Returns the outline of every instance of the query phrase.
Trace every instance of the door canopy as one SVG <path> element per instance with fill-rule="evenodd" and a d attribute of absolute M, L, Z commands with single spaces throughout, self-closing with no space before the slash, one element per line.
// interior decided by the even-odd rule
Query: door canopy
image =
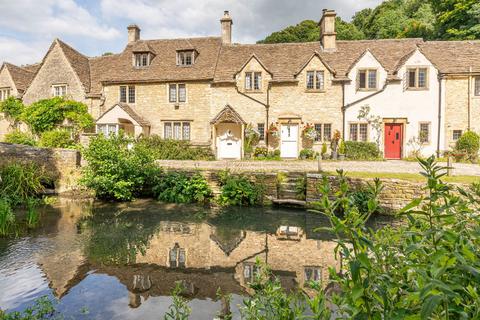
<path fill-rule="evenodd" d="M 246 123 L 241 117 L 230 105 L 226 105 L 217 115 L 211 122 L 211 124 L 227 123 L 246 124 Z"/>

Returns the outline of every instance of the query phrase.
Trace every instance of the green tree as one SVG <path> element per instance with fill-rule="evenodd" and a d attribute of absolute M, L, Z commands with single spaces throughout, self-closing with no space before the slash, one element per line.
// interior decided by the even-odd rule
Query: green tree
<path fill-rule="evenodd" d="M 442 39 L 452 40 L 467 39 L 480 39 L 480 2 L 477 0 L 430 0 L 431 3 L 437 16 L 437 36 Z"/>

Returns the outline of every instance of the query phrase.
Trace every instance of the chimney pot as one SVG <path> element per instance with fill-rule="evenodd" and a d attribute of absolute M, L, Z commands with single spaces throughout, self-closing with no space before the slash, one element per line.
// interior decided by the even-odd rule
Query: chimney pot
<path fill-rule="evenodd" d="M 224 10 L 224 16 L 220 19 L 221 25 L 221 30 L 222 44 L 231 44 L 232 36 L 232 29 L 233 21 L 230 16 L 228 10 Z"/>
<path fill-rule="evenodd" d="M 320 41 L 322 46 L 325 51 L 336 51 L 336 30 L 335 26 L 336 12 L 333 10 L 323 9 L 323 14 L 321 19 L 319 23 L 320 29 Z"/>
<path fill-rule="evenodd" d="M 128 43 L 132 43 L 137 41 L 140 40 L 140 33 L 141 29 L 135 24 L 132 24 L 127 27 L 128 33 Z"/>

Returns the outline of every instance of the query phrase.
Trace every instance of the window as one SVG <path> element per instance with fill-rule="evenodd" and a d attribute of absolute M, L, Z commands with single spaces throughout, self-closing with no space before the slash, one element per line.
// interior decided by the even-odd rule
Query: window
<path fill-rule="evenodd" d="M 259 267 L 254 263 L 244 263 L 243 275 L 244 279 L 245 282 L 248 283 L 252 282 L 255 278 L 255 277 L 260 271 Z"/>
<path fill-rule="evenodd" d="M 150 63 L 150 54 L 148 53 L 136 53 L 135 56 L 135 67 L 139 68 L 148 66 Z"/>
<path fill-rule="evenodd" d="M 246 72 L 245 75 L 245 89 L 248 90 L 253 90 L 257 91 L 261 90 L 262 85 L 261 82 L 262 79 L 261 72 Z"/>
<path fill-rule="evenodd" d="M 169 102 L 174 103 L 186 102 L 186 84 L 170 84 L 169 87 Z"/>
<path fill-rule="evenodd" d="M 190 122 L 174 121 L 172 122 L 164 122 L 164 139 L 183 140 L 190 140 L 191 138 L 191 131 Z"/>
<path fill-rule="evenodd" d="M 323 90 L 324 88 L 324 71 L 307 71 L 306 86 L 308 90 Z"/>
<path fill-rule="evenodd" d="M 120 86 L 120 94 L 119 92 L 120 98 L 120 102 L 125 103 L 135 103 L 136 96 L 135 91 L 135 86 Z"/>
<path fill-rule="evenodd" d="M 52 95 L 55 97 L 65 97 L 67 94 L 67 85 L 53 85 L 52 88 Z"/>
<path fill-rule="evenodd" d="M 265 124 L 263 123 L 258 123 L 257 125 L 257 129 L 259 133 L 259 140 L 261 141 L 265 140 Z"/>
<path fill-rule="evenodd" d="M 455 141 L 459 139 L 462 135 L 463 131 L 462 133 L 462 130 L 453 130 L 452 140 L 453 139 Z"/>
<path fill-rule="evenodd" d="M 476 96 L 480 96 L 480 76 L 476 76 L 478 77 L 475 77 L 474 84 L 474 95 Z"/>
<path fill-rule="evenodd" d="M 377 70 L 367 69 L 363 69 L 365 70 L 360 70 L 359 69 L 357 83 L 358 81 L 357 88 L 360 90 L 376 90 L 377 88 Z"/>
<path fill-rule="evenodd" d="M 350 126 L 350 140 L 353 141 L 360 141 L 364 142 L 368 141 L 368 124 L 364 123 L 351 123 Z"/>
<path fill-rule="evenodd" d="M 185 249 L 180 247 L 178 243 L 175 243 L 174 248 L 170 249 L 169 256 L 169 263 L 170 267 L 175 268 L 185 268 L 186 266 L 186 260 Z"/>
<path fill-rule="evenodd" d="M 193 50 L 189 50 L 191 51 L 181 51 L 177 52 L 177 65 L 180 66 L 189 66 L 194 64 L 194 61 L 195 55 Z"/>
<path fill-rule="evenodd" d="M 1 89 L 0 90 L 0 101 L 3 101 L 9 98 L 10 94 L 10 88 L 3 88 Z"/>
<path fill-rule="evenodd" d="M 428 143 L 430 140 L 430 123 L 420 123 L 419 128 L 419 139 L 421 143 Z"/>
<path fill-rule="evenodd" d="M 426 89 L 428 86 L 428 69 L 426 68 L 408 68 L 407 77 L 408 88 L 411 89 Z"/>
<path fill-rule="evenodd" d="M 305 281 L 306 282 L 313 281 L 317 282 L 321 281 L 321 268 L 319 267 L 304 267 Z"/>
<path fill-rule="evenodd" d="M 320 142 L 326 142 L 331 141 L 331 124 L 327 124 L 315 123 L 314 126 L 317 134 L 315 138 L 315 141 Z"/>
<path fill-rule="evenodd" d="M 99 134 L 104 134 L 102 135 L 108 136 L 112 134 L 117 134 L 118 132 L 118 128 L 117 124 L 97 124 L 96 128 L 96 132 Z"/>

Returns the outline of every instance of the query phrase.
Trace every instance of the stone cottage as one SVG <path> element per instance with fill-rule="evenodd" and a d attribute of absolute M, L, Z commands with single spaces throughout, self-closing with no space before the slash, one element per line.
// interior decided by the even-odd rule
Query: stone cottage
<path fill-rule="evenodd" d="M 266 44 L 232 44 L 232 18 L 227 10 L 220 20 L 221 37 L 143 40 L 138 25 L 128 25 L 128 42 L 121 53 L 92 58 L 84 56 L 60 40 L 55 40 L 24 90 L 22 98 L 26 104 L 53 96 L 65 96 L 85 103 L 96 120 L 96 132 L 103 134 L 117 133 L 120 129 L 131 135 L 157 135 L 166 139 L 189 140 L 193 144 L 211 147 L 218 159 L 238 159 L 244 157 L 245 135 L 255 129 L 261 138 L 257 145 L 280 151 L 282 158 L 297 158 L 302 149 L 309 148 L 319 151 L 324 143 L 329 144 L 337 130 L 346 140 L 377 142 L 387 158 L 399 159 L 419 150 L 427 155 L 447 151 L 465 130 L 480 131 L 480 41 L 428 42 L 419 39 L 406 39 L 351 41 L 340 41 L 336 39 L 334 10 L 324 10 L 319 25 L 319 41 L 306 43 Z M 16 84 L 6 81 L 0 72 L 0 88 L 13 88 Z M 369 117 L 359 117 L 368 105 Z"/>

